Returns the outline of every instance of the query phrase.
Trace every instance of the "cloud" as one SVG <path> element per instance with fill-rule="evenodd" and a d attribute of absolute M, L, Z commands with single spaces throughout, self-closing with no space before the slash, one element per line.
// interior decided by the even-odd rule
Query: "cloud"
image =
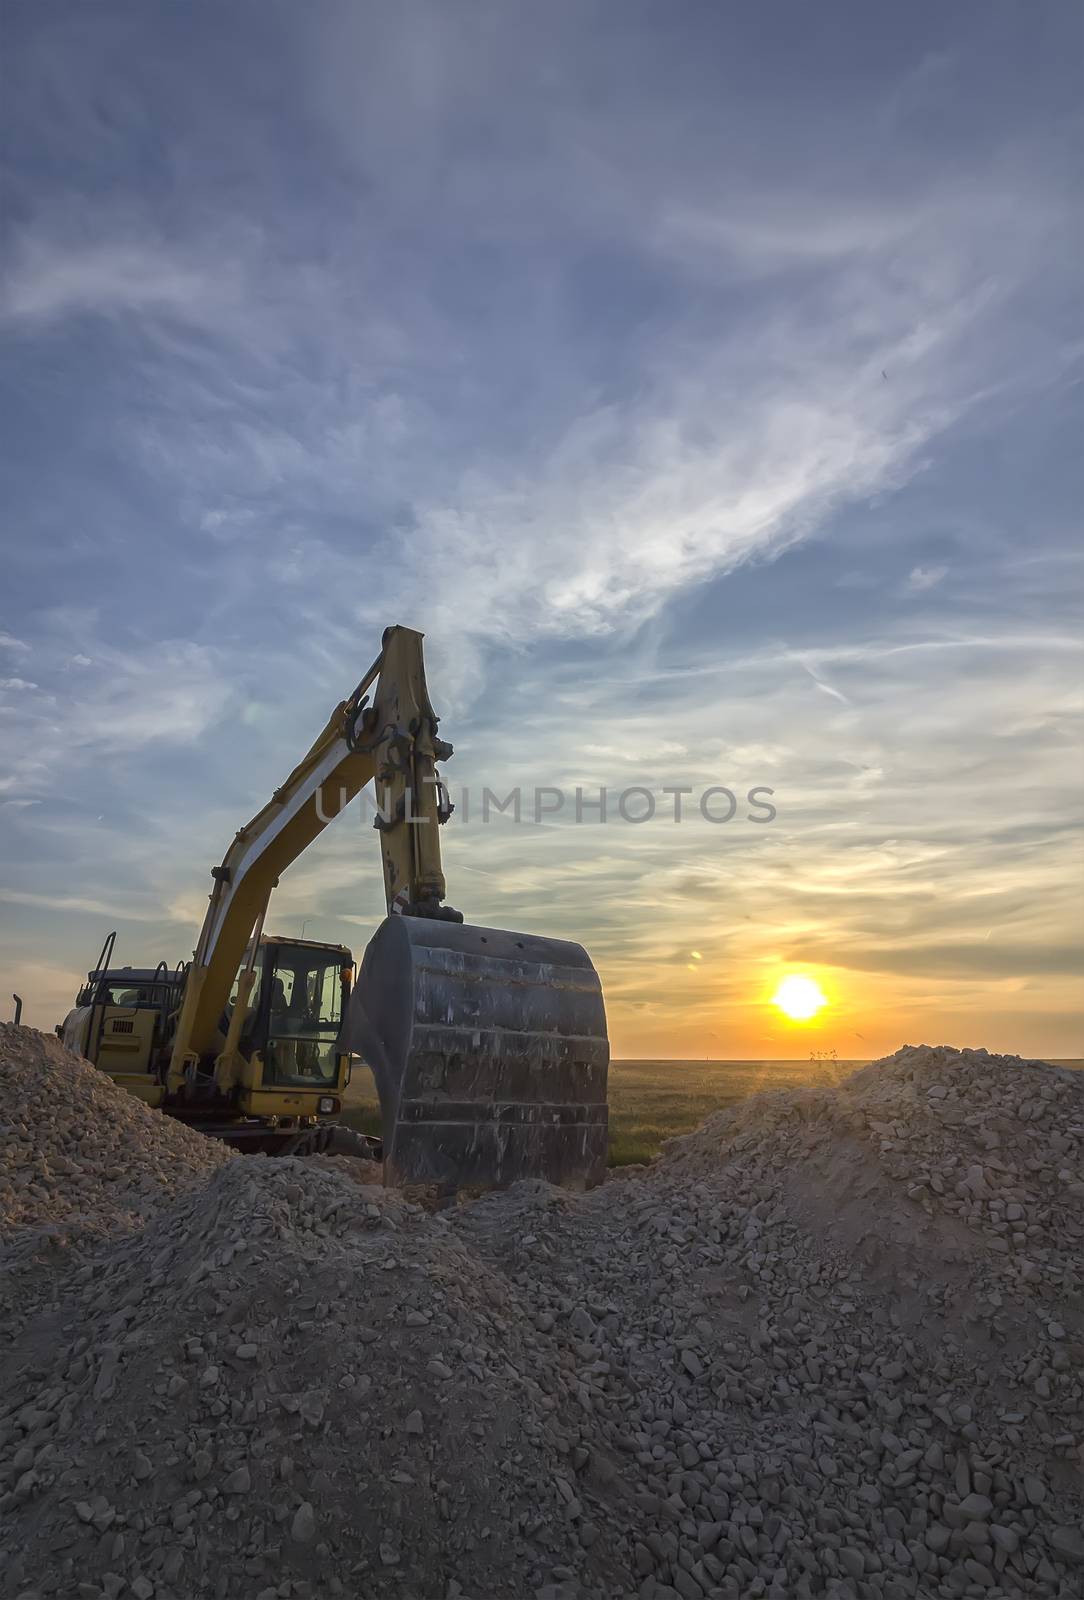
<path fill-rule="evenodd" d="M 390 557 L 394 586 L 440 626 L 507 639 L 630 629 L 653 616 L 673 595 L 751 560 L 769 558 L 820 529 L 840 508 L 901 485 L 922 463 L 926 451 L 978 404 L 992 371 L 981 332 L 1005 302 L 1007 282 L 996 293 L 957 264 L 941 278 L 919 265 L 952 250 L 952 244 L 918 227 L 907 256 L 864 262 L 860 272 L 847 266 L 827 301 L 806 286 L 794 310 L 773 307 L 754 327 L 714 325 L 709 337 L 694 323 L 671 328 L 640 350 L 640 368 L 625 397 L 581 412 L 515 476 L 480 462 L 435 500 L 415 495 L 411 503 L 412 524 Z M 888 360 L 899 376 L 887 393 L 879 371 Z M 891 296 L 884 291 L 890 275 L 898 286 Z"/>
<path fill-rule="evenodd" d="M 484 652 L 536 638 L 631 632 L 691 587 L 815 535 L 847 506 L 900 487 L 1004 375 L 991 352 L 1018 346 L 1013 297 L 1034 278 L 1063 218 L 1055 177 L 1022 195 L 1008 157 L 992 150 L 979 183 L 909 173 L 873 190 L 841 139 L 823 179 L 772 171 L 759 186 L 710 160 L 727 128 L 717 112 L 692 144 L 664 98 L 577 99 L 570 126 L 516 152 L 514 172 L 543 240 L 527 226 L 499 144 L 460 138 L 480 85 L 495 86 L 521 66 L 517 31 L 498 21 L 468 48 L 432 7 L 381 36 L 380 50 L 395 66 L 393 95 L 366 49 L 368 27 L 341 7 L 298 45 L 299 103 L 316 107 L 342 162 L 365 173 L 366 207 L 337 212 L 333 247 L 318 253 L 256 211 L 227 218 L 179 197 L 200 220 L 178 234 L 127 198 L 102 209 L 58 201 L 18 233 L 4 303 L 13 319 L 55 322 L 92 311 L 156 330 L 148 371 L 155 400 L 123 425 L 148 471 L 201 490 L 191 521 L 209 535 L 232 577 L 227 548 L 262 537 L 267 577 L 313 597 L 342 564 L 343 541 L 318 526 L 373 526 L 361 617 L 373 626 L 405 611 L 459 640 L 463 686 L 479 683 Z M 485 318 L 454 316 L 462 288 L 457 250 L 399 253 L 397 229 L 405 196 L 431 197 L 434 238 L 452 222 L 473 248 L 501 242 L 500 264 Z M 600 248 L 599 207 L 615 263 L 610 296 L 645 278 L 656 312 L 621 325 L 602 350 L 581 325 L 578 261 Z M 214 105 L 224 142 L 256 134 L 253 108 Z M 531 428 L 509 433 L 524 382 L 538 391 Z M 454 216 L 441 198 L 450 147 L 458 149 Z M 548 102 L 528 75 L 523 115 L 545 119 Z M 915 64 L 909 77 L 933 94 L 945 73 Z M 323 600 L 332 624 L 351 625 L 344 603 Z M 742 308 L 750 274 L 758 285 L 755 316 Z M 755 127 L 762 111 L 739 96 L 736 109 Z M 608 71 L 601 39 L 579 42 Z M 258 195 L 279 197 L 261 168 Z M 509 300 L 501 270 L 521 287 Z M 578 72 L 559 93 L 578 95 Z"/>
<path fill-rule="evenodd" d="M 804 670 L 812 680 L 820 692 L 834 699 L 845 706 L 852 704 L 843 693 L 823 680 L 806 661 L 802 659 L 801 664 Z"/>
<path fill-rule="evenodd" d="M 912 568 L 904 586 L 904 592 L 910 594 L 917 594 L 926 592 L 940 584 L 947 574 L 948 570 L 947 566 L 923 566 L 919 565 Z"/>
<path fill-rule="evenodd" d="M 202 738 L 226 710 L 233 692 L 214 651 L 185 641 L 163 640 L 124 650 L 95 637 L 74 687 L 70 676 L 52 685 L 44 675 L 39 683 L 20 679 L 0 680 L 0 688 L 14 695 L 0 721 L 0 791 L 24 799 L 59 793 L 74 779 L 80 787 L 87 760 L 96 761 L 142 751 L 149 746 L 186 746 Z M 70 647 L 72 620 L 58 615 L 55 622 L 65 647 Z M 48 650 L 60 663 L 65 660 L 59 642 Z M 90 622 L 74 623 L 90 639 Z"/>
<path fill-rule="evenodd" d="M 58 895 L 12 890 L 0 887 L 0 902 L 13 905 L 63 912 L 76 911 L 106 918 L 122 917 L 127 920 L 160 921 L 160 911 L 152 908 L 133 908 L 126 896 L 117 896 L 107 901 L 79 895 Z"/>
<path fill-rule="evenodd" d="M 187 321 L 203 321 L 207 306 L 222 303 L 222 280 L 197 267 L 186 266 L 161 244 L 115 238 L 93 239 L 78 244 L 25 232 L 16 238 L 12 260 L 0 291 L 0 319 L 47 323 L 86 312 L 102 315 L 144 313 L 178 316 Z"/>
<path fill-rule="evenodd" d="M 857 949 L 840 947 L 838 940 L 797 943 L 787 953 L 787 960 L 855 970 L 918 976 L 948 983 L 978 977 L 992 981 L 1036 975 L 1078 976 L 1084 963 L 1084 945 L 1052 939 L 1032 944 L 984 940 L 951 942 L 923 940 L 911 945 L 867 945 Z"/>

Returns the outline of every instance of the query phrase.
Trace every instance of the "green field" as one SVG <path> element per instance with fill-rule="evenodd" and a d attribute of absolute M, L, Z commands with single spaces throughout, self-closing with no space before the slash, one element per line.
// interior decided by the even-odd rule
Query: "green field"
<path fill-rule="evenodd" d="M 832 1083 L 847 1075 L 863 1062 L 814 1061 L 701 1061 L 641 1060 L 611 1062 L 609 1076 L 610 1126 L 610 1166 L 651 1161 L 666 1139 L 694 1130 L 713 1112 L 761 1090 L 815 1083 Z"/>
<path fill-rule="evenodd" d="M 852 1072 L 862 1061 L 708 1061 L 632 1060 L 611 1062 L 609 1073 L 610 1130 L 610 1166 L 647 1162 L 657 1155 L 664 1140 L 698 1127 L 710 1113 L 762 1089 L 792 1087 L 800 1084 L 834 1082 Z M 365 1069 L 355 1072 L 342 1120 L 369 1134 L 380 1134 L 380 1116 L 374 1088 Z"/>

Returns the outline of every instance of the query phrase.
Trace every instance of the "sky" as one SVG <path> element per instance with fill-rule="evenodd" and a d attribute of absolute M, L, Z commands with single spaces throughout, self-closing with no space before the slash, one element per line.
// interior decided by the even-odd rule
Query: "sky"
<path fill-rule="evenodd" d="M 570 803 L 542 821 L 457 814 L 442 835 L 450 900 L 473 921 L 581 940 L 603 977 L 614 1054 L 627 1057 L 871 1057 L 915 1041 L 1079 1057 L 1081 1045 L 1081 320 L 1081 10 L 1000 3 L 665 4 L 649 0 L 175 4 L 12 0 L 4 9 L 0 224 L 0 1014 L 16 990 L 36 1026 L 59 1022 L 112 927 L 122 963 L 190 955 L 216 863 L 357 682 L 392 621 L 424 630 L 430 690 L 456 752 L 445 772 L 453 792 L 560 786 Z M 268 926 L 363 947 L 383 912 L 378 842 L 359 814 L 339 820 L 281 880 Z M 660 797 L 650 821 L 575 819 L 570 795 L 638 786 Z M 813 975 L 829 1002 L 810 1024 L 792 1024 L 768 1002 L 788 973 Z M 696 800 L 717 785 L 740 799 L 732 821 L 706 821 Z M 775 819 L 750 822 L 745 793 L 770 787 Z M 680 824 L 662 788 L 693 789 Z"/>

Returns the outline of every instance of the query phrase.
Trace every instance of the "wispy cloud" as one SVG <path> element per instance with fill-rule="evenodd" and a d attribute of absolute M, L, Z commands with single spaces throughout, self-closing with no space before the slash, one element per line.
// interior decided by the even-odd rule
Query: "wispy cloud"
<path fill-rule="evenodd" d="M 90 897 L 77 895 L 53 895 L 0 888 L 0 902 L 7 904 L 61 912 L 79 911 L 107 919 L 122 916 L 127 920 L 159 921 L 161 915 L 160 910 L 153 908 L 134 908 L 115 897 L 108 902 Z"/>
<path fill-rule="evenodd" d="M 396 14 L 333 3 L 206 22 L 150 6 L 124 20 L 20 17 L 7 188 L 12 222 L 0 297 L 10 450 L 0 693 L 0 878 L 21 929 L 0 951 L 7 971 L 31 936 L 78 969 L 111 905 L 132 938 L 183 954 L 204 909 L 208 866 L 280 779 L 396 619 L 426 628 L 431 684 L 458 746 L 452 781 L 593 784 L 770 781 L 782 796 L 779 824 L 747 837 L 719 829 L 449 828 L 448 872 L 470 914 L 584 937 L 603 966 L 619 1035 L 668 1054 L 756 1018 L 747 997 L 762 973 L 803 954 L 869 985 L 889 1034 L 908 996 L 950 997 L 960 1026 L 981 1013 L 980 945 L 995 986 L 1021 979 L 1021 1028 L 1065 1002 L 1052 977 L 1068 944 L 1072 758 L 1079 740 L 1064 440 L 1077 342 L 1070 86 L 1054 44 L 1020 21 L 1013 48 L 954 11 L 936 51 L 908 13 L 890 62 L 874 20 L 856 9 L 843 52 L 797 13 L 785 44 L 758 13 L 701 7 L 676 30 L 645 9 L 414 6 Z M 284 926 L 353 938 L 381 909 L 376 841 L 343 823 L 291 870 L 275 899 Z M 1027 903 L 1029 880 L 1050 909 L 1045 930 Z M 689 971 L 690 920 L 704 970 Z M 965 955 L 922 963 L 956 939 Z M 976 880 L 995 898 L 971 907 Z M 1044 70 L 1018 69 L 1033 47 Z"/>
<path fill-rule="evenodd" d="M 0 318 L 18 321 L 50 323 L 69 316 L 87 313 L 130 316 L 141 312 L 180 316 L 187 322 L 204 322 L 208 305 L 223 306 L 222 280 L 197 267 L 186 267 L 164 246 L 115 238 L 95 239 L 79 244 L 28 232 L 16 236 L 13 256 L 0 291 Z"/>
<path fill-rule="evenodd" d="M 845 706 L 852 704 L 843 693 L 822 679 L 806 661 L 802 660 L 800 664 L 820 692 L 834 699 Z"/>
<path fill-rule="evenodd" d="M 222 715 L 235 692 L 213 651 L 182 641 L 162 640 L 124 650 L 97 638 L 75 680 L 66 674 L 70 619 L 59 615 L 48 633 L 43 633 L 35 656 L 41 664 L 40 682 L 16 678 L 0 679 L 0 792 L 19 798 L 79 790 L 88 757 L 95 762 L 142 751 L 157 744 L 189 746 L 206 734 Z M 85 639 L 92 624 L 88 618 L 77 621 Z"/>

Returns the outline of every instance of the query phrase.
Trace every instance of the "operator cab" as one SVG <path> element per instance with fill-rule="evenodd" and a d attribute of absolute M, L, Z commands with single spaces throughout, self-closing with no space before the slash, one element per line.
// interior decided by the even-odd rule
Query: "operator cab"
<path fill-rule="evenodd" d="M 251 1060 L 257 1053 L 262 1061 L 261 1085 L 264 1090 L 340 1088 L 341 1059 L 336 1046 L 352 975 L 352 955 L 347 947 L 297 939 L 291 940 L 263 937 L 256 958 L 256 979 L 240 1037 L 240 1053 Z M 237 975 L 227 1007 L 227 1022 L 235 1005 L 241 973 Z"/>

